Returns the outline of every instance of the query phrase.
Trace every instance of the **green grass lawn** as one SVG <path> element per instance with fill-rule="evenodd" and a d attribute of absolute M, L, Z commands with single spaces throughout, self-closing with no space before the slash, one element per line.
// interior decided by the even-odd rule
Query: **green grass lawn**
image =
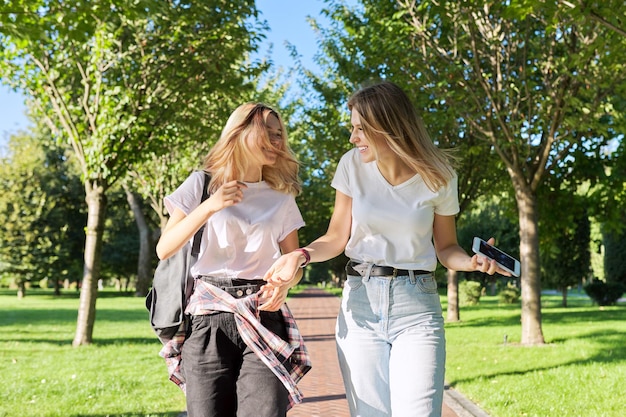
<path fill-rule="evenodd" d="M 569 308 L 560 307 L 560 297 L 543 295 L 542 300 L 542 327 L 546 345 L 535 347 L 521 346 L 520 306 L 498 305 L 497 297 L 482 297 L 479 306 L 461 308 L 461 323 L 446 323 L 447 353 L 446 380 L 455 388 L 494 417 L 542 416 L 577 417 L 625 416 L 622 397 L 626 375 L 626 306 L 602 307 L 594 306 L 588 299 L 581 297 L 568 297 Z"/>
<path fill-rule="evenodd" d="M 158 354 L 161 345 L 152 332 L 142 299 L 104 292 L 98 297 L 96 323 L 94 329 L 94 344 L 74 349 L 71 345 L 75 330 L 79 299 L 75 294 L 58 298 L 32 291 L 22 300 L 17 299 L 14 292 L 0 292 L 0 325 L 4 335 L 0 350 L 0 417 L 63 416 L 175 416 L 185 409 L 184 395 L 178 387 L 168 380 L 165 364 Z"/>
<path fill-rule="evenodd" d="M 184 409 L 184 396 L 176 385 L 168 381 L 164 362 L 158 355 L 160 344 L 150 329 L 142 299 L 105 291 L 98 297 L 93 346 L 72 348 L 79 297 L 74 293 L 55 298 L 48 292 L 30 291 L 24 299 L 18 301 L 14 291 L 0 290 L 0 324 L 6 336 L 0 346 L 0 417 L 57 416 L 175 416 Z M 624 415 L 621 393 L 626 379 L 626 306 L 600 308 L 581 298 L 570 298 L 570 308 L 559 308 L 560 297 L 543 296 L 543 330 L 547 345 L 539 347 L 524 347 L 519 344 L 521 333 L 519 306 L 500 306 L 495 297 L 483 297 L 479 306 L 461 308 L 461 323 L 446 323 L 448 357 L 446 378 L 450 385 L 475 402 L 494 417 L 545 416 L 615 417 Z"/>

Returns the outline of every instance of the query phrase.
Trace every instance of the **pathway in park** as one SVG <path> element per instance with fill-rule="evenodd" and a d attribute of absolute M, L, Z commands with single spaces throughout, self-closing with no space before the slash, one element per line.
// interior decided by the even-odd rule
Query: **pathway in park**
<path fill-rule="evenodd" d="M 349 413 L 335 348 L 334 331 L 336 317 L 340 304 L 340 298 L 316 288 L 309 288 L 302 293 L 292 296 L 288 302 L 290 308 L 297 321 L 300 330 L 303 336 L 312 361 L 313 368 L 302 380 L 299 385 L 305 397 L 303 403 L 297 405 L 289 411 L 288 417 L 349 417 Z M 448 389 L 445 394 L 442 417 L 489 417 L 485 413 L 452 389 Z"/>

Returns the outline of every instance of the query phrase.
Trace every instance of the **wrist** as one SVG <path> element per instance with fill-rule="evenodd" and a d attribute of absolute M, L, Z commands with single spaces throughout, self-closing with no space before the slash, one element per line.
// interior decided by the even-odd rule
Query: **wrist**
<path fill-rule="evenodd" d="M 304 257 L 304 262 L 301 263 L 300 268 L 304 268 L 305 267 L 310 263 L 311 259 L 310 254 L 308 250 L 303 248 L 299 248 L 294 251 L 295 252 L 299 252 L 302 257 Z"/>

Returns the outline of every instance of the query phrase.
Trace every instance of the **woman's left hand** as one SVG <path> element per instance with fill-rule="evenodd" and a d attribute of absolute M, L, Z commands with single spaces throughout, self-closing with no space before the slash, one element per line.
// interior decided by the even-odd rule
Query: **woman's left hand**
<path fill-rule="evenodd" d="M 282 286 L 287 285 L 291 287 L 291 282 L 297 279 L 297 273 L 300 268 L 301 261 L 300 258 L 300 253 L 296 251 L 291 252 L 283 255 L 277 259 L 264 275 L 263 279 L 268 282 L 276 286 Z"/>

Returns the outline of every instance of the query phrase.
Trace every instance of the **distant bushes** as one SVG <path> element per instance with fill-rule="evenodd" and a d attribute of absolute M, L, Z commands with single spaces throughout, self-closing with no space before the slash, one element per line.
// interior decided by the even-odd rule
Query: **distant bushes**
<path fill-rule="evenodd" d="M 459 304 L 462 306 L 474 306 L 479 304 L 481 296 L 484 294 L 485 290 L 480 282 L 468 280 L 460 281 L 458 286 L 459 296 Z M 519 302 L 521 294 L 521 291 L 518 287 L 515 282 L 510 281 L 498 284 L 498 300 L 500 304 L 515 304 Z"/>
<path fill-rule="evenodd" d="M 462 306 L 471 306 L 476 305 L 479 303 L 482 292 L 482 286 L 480 282 L 474 281 L 470 281 L 466 280 L 459 283 L 459 304 Z"/>
<path fill-rule="evenodd" d="M 519 302 L 521 294 L 521 290 L 512 282 L 507 282 L 506 286 L 501 289 L 498 294 L 499 304 L 515 304 Z"/>
<path fill-rule="evenodd" d="M 607 306 L 616 304 L 617 300 L 626 292 L 626 287 L 624 284 L 617 282 L 605 282 L 597 280 L 583 287 L 584 290 L 589 297 L 596 303 L 601 306 Z"/>

